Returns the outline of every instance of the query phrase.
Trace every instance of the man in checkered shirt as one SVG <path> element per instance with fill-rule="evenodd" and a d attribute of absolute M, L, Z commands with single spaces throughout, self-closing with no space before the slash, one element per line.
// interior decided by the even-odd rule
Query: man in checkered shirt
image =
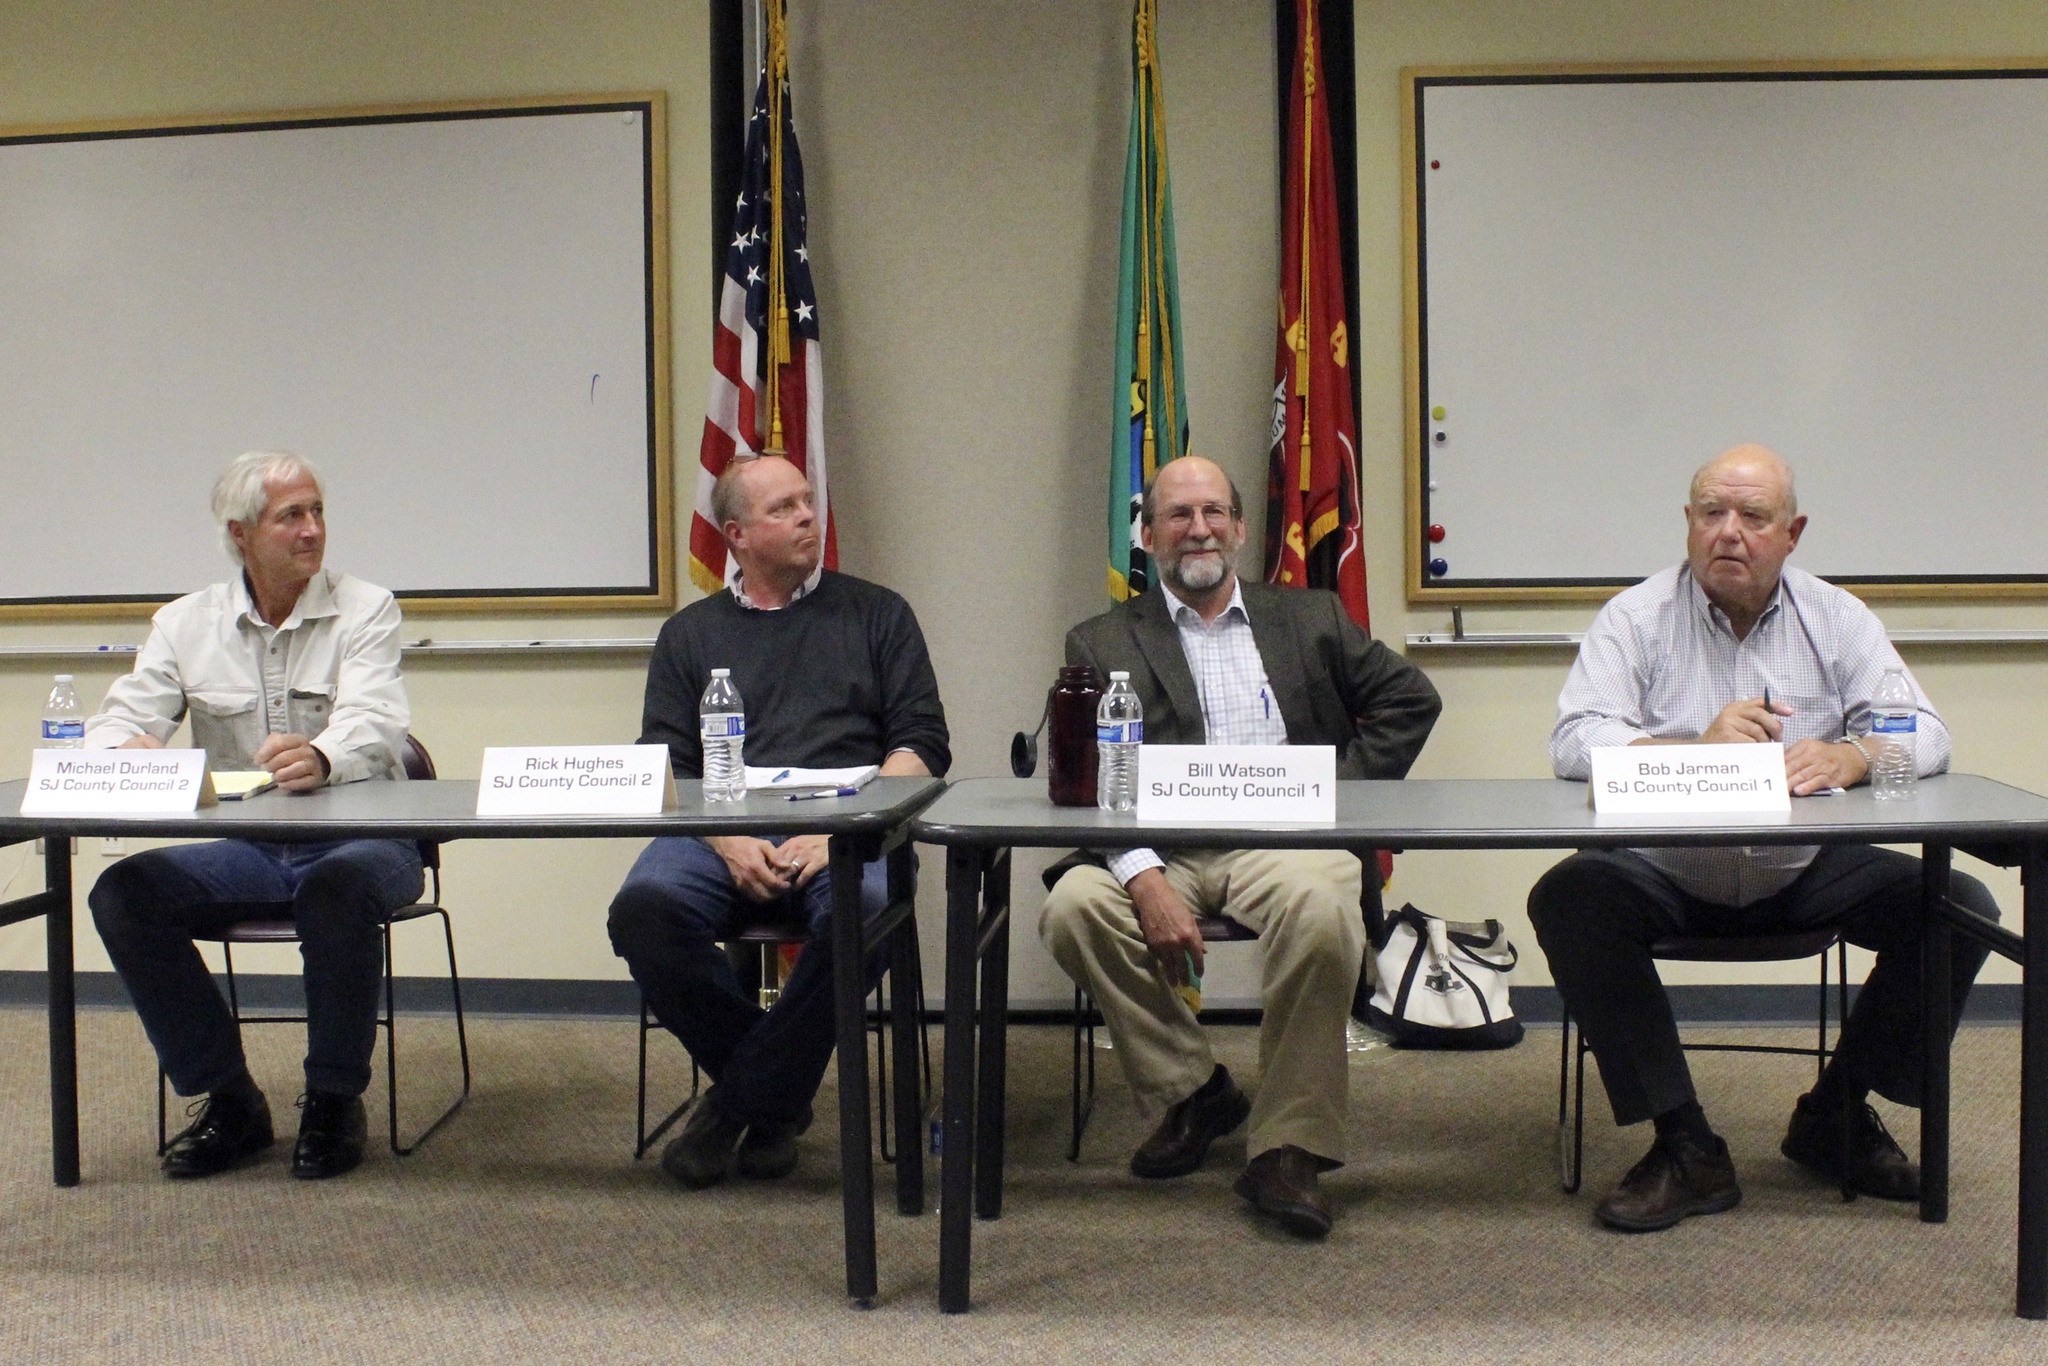
<path fill-rule="evenodd" d="M 1201 1166 L 1212 1143 L 1249 1121 L 1248 1163 L 1235 1188 L 1257 1213 L 1302 1237 L 1322 1237 L 1332 1224 L 1317 1175 L 1342 1163 L 1348 1102 L 1345 1031 L 1365 945 L 1360 857 L 1345 850 L 1176 850 L 1164 858 L 1148 848 L 1074 857 L 1054 866 L 1039 931 L 1057 961 L 1099 1004 L 1141 1112 L 1162 1118 L 1131 1160 L 1133 1174 L 1155 1179 L 1186 1175 Z M 1130 672 L 1150 744 L 1331 744 L 1338 778 L 1400 778 L 1409 771 L 1442 706 L 1423 673 L 1355 626 L 1333 593 L 1238 581 L 1234 562 L 1246 538 L 1240 496 L 1222 469 L 1205 459 L 1184 457 L 1163 465 L 1144 494 L 1140 535 L 1159 572 L 1156 587 L 1072 629 L 1065 644 L 1068 663 Z M 1261 1085 L 1249 1100 L 1218 1062 L 1179 985 L 1201 974 L 1204 947 L 1195 915 L 1225 915 L 1257 933 L 1263 947 Z"/>
<path fill-rule="evenodd" d="M 1919 1198 L 1919 1174 L 1865 1100 L 1871 1090 L 1905 1106 L 1920 1102 L 1920 861 L 1872 846 L 1584 850 L 1551 869 L 1530 892 L 1529 913 L 1563 999 L 1594 1052 L 1618 1125 L 1654 1122 L 1655 1142 L 1596 1212 L 1608 1226 L 1644 1232 L 1733 1208 L 1742 1198 L 1726 1143 L 1712 1131 L 1698 1102 L 1649 945 L 1674 936 L 1753 936 L 1829 927 L 1878 955 L 1821 1080 L 1797 1104 L 1780 1150 L 1794 1162 L 1863 1193 L 1895 1201 Z M 1549 748 L 1558 777 L 1587 780 L 1594 746 L 1782 742 L 1790 791 L 1799 797 L 1867 780 L 1872 696 L 1886 669 L 1904 667 L 1876 618 L 1855 596 L 1785 564 L 1805 528 L 1790 468 L 1769 449 L 1747 444 L 1723 453 L 1695 474 L 1687 503 L 1687 561 L 1613 597 L 1594 620 L 1564 688 Z M 1916 684 L 1919 773 L 1944 772 L 1951 756 L 1948 731 Z M 1987 950 L 1958 936 L 1950 948 L 1952 1018 L 1957 1018 Z M 1999 911 L 1985 886 L 1964 874 L 1951 874 L 1951 899 L 1995 922 Z"/>

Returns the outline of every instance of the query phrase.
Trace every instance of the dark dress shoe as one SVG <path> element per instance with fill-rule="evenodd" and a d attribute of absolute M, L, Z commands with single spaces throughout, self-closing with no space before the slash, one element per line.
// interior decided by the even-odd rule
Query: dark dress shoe
<path fill-rule="evenodd" d="M 1917 1201 L 1921 1190 L 1920 1173 L 1886 1129 L 1873 1107 L 1865 1102 L 1847 1117 L 1846 1133 L 1842 1113 L 1814 1106 L 1810 1092 L 1799 1099 L 1780 1148 L 1784 1156 L 1839 1185 L 1845 1183 L 1854 1191 L 1886 1200 Z"/>
<path fill-rule="evenodd" d="M 1317 1178 L 1323 1161 L 1295 1145 L 1285 1145 L 1256 1155 L 1235 1183 L 1234 1190 L 1261 1214 L 1275 1220 L 1282 1228 L 1302 1238 L 1319 1239 L 1328 1234 L 1334 1221 L 1330 1207 L 1320 1192 Z"/>
<path fill-rule="evenodd" d="M 735 1153 L 747 1128 L 745 1121 L 726 1113 L 720 1103 L 716 1086 L 706 1091 L 692 1109 L 680 1133 L 664 1147 L 661 1159 L 662 1169 L 691 1190 L 709 1187 L 724 1179 L 732 1169 Z"/>
<path fill-rule="evenodd" d="M 1723 1212 L 1740 1204 L 1741 1193 L 1725 1142 L 1716 1135 L 1709 1150 L 1685 1135 L 1661 1136 L 1596 1210 L 1597 1217 L 1608 1226 L 1626 1232 L 1647 1232 L 1668 1228 L 1691 1216 Z"/>
<path fill-rule="evenodd" d="M 257 1091 L 252 1099 L 221 1093 L 209 1095 L 200 1106 L 195 1121 L 171 1141 L 161 1159 L 163 1173 L 171 1179 L 189 1179 L 217 1174 L 269 1148 L 276 1140 L 266 1099 Z"/>
<path fill-rule="evenodd" d="M 1251 1104 L 1220 1063 L 1202 1089 L 1169 1109 L 1154 1132 L 1136 1150 L 1129 1165 L 1133 1175 L 1148 1179 L 1164 1179 L 1187 1175 L 1200 1168 L 1213 1142 L 1237 1129 L 1249 1116 Z"/>
<path fill-rule="evenodd" d="M 811 1126 L 814 1116 L 812 1107 L 807 1104 L 798 1119 L 786 1121 L 758 1121 L 750 1125 L 735 1154 L 734 1165 L 739 1174 L 750 1179 L 778 1179 L 790 1175 L 797 1167 L 799 1158 L 796 1139 Z"/>
<path fill-rule="evenodd" d="M 315 1181 L 339 1176 L 357 1167 L 363 1160 L 367 1129 L 365 1108 L 360 1096 L 311 1091 L 302 1098 L 302 1118 L 292 1160 L 292 1176 Z"/>

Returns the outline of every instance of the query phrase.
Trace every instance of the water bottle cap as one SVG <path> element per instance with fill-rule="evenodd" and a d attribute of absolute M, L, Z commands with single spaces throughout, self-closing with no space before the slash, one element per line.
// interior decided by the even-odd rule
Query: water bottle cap
<path fill-rule="evenodd" d="M 711 670 L 711 677 L 716 678 L 729 678 L 730 670 L 726 668 L 715 668 Z"/>
<path fill-rule="evenodd" d="M 1109 677 L 1112 682 L 1128 681 L 1131 674 L 1127 671 L 1116 670 L 1110 672 Z"/>
<path fill-rule="evenodd" d="M 54 682 L 69 683 L 74 681 L 74 675 L 66 673 L 54 675 Z"/>

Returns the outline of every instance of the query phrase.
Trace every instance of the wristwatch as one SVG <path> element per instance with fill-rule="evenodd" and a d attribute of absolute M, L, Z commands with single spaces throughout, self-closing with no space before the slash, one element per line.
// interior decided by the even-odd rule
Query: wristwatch
<path fill-rule="evenodd" d="M 1849 744 L 1857 748 L 1866 760 L 1866 765 L 1874 767 L 1874 756 L 1861 737 L 1846 734 L 1839 742 Z"/>

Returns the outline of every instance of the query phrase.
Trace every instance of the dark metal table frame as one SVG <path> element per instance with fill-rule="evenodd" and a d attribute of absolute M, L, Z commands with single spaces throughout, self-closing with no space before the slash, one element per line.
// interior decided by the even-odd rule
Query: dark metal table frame
<path fill-rule="evenodd" d="M 957 1314 L 971 1308 L 972 1218 L 995 1219 L 1001 1214 L 1011 849 L 1029 847 L 1500 849 L 1848 843 L 1918 843 L 1922 848 L 1925 905 L 1923 1021 L 1929 1039 L 1949 1037 L 1948 936 L 1931 930 L 1950 925 L 2023 966 L 2023 996 L 2016 1314 L 2048 1319 L 2048 880 L 2048 799 L 1982 777 L 1947 775 L 1922 782 L 1914 802 L 1876 802 L 1865 787 L 1842 796 L 1796 800 L 1790 816 L 1600 817 L 1589 810 L 1586 784 L 1546 780 L 1471 780 L 1340 783 L 1334 826 L 1245 828 L 1139 825 L 1132 816 L 1050 805 L 1042 781 L 982 778 L 956 783 L 912 824 L 913 838 L 948 849 L 940 1308 Z M 1944 1222 L 1948 1214 L 1950 1056 L 1946 1046 L 1927 1048 L 1921 1121 L 1922 1221 Z M 2022 872 L 2024 938 L 1954 908 L 1947 895 L 1952 848 Z"/>
<path fill-rule="evenodd" d="M 52 1155 L 55 1184 L 68 1188 L 80 1182 L 77 1079 L 71 838 L 108 835 L 200 839 L 228 837 L 280 841 L 374 838 L 425 840 L 825 834 L 829 836 L 834 908 L 832 933 L 848 1298 L 859 1308 L 872 1306 L 877 1284 L 869 1082 L 865 1028 L 866 970 L 870 955 L 886 947 L 899 983 L 907 982 L 915 959 L 914 872 L 908 835 L 908 820 L 943 791 L 943 782 L 928 778 L 878 778 L 853 797 L 792 804 L 778 794 L 706 806 L 693 789 L 683 792 L 679 811 L 649 816 L 475 816 L 476 782 L 358 783 L 297 796 L 278 792 L 176 816 L 20 816 L 25 781 L 0 783 L 0 846 L 45 838 L 45 891 L 0 904 L 0 926 L 43 916 L 46 922 Z M 897 1115 L 919 1116 L 918 1020 L 911 1008 L 891 1012 Z M 923 1155 L 915 1120 L 905 1124 L 896 1164 L 898 1209 L 907 1216 L 923 1212 Z M 862 866 L 889 855 L 889 906 L 870 924 L 861 915 Z"/>

